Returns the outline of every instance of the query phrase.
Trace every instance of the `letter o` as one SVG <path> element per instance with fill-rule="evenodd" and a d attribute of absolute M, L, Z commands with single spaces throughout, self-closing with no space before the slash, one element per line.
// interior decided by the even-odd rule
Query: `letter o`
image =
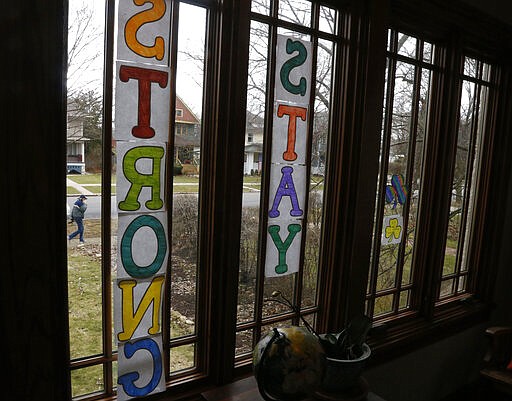
<path fill-rule="evenodd" d="M 149 215 L 142 215 L 133 220 L 128 226 L 121 240 L 121 258 L 124 268 L 131 277 L 138 278 L 146 278 L 151 276 L 158 272 L 164 261 L 167 250 L 167 246 L 164 228 L 158 219 Z M 155 232 L 157 239 L 157 252 L 154 259 L 151 264 L 145 267 L 141 267 L 136 264 L 132 255 L 132 244 L 135 233 L 144 226 L 150 227 Z"/>

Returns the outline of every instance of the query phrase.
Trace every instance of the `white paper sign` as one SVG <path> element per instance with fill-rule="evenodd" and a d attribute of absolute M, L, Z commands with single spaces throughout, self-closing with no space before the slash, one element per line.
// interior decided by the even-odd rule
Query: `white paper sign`
<path fill-rule="evenodd" d="M 403 233 L 403 219 L 401 215 L 391 215 L 387 216 L 384 216 L 383 224 L 383 228 L 381 240 L 381 245 L 386 246 L 384 245 L 396 244 L 400 243 L 402 239 Z"/>
<path fill-rule="evenodd" d="M 308 108 L 307 104 L 301 105 L 297 105 L 281 102 L 276 102 L 274 106 L 272 147 L 272 163 L 306 164 L 308 121 Z"/>
<path fill-rule="evenodd" d="M 161 336 L 157 335 L 120 344 L 118 348 L 118 377 L 117 400 L 125 400 L 150 394 L 160 392 L 165 390 L 165 376 L 162 340 Z"/>
<path fill-rule="evenodd" d="M 118 219 L 118 230 L 117 243 L 118 259 L 117 275 L 118 279 L 127 278 L 147 278 L 153 275 L 165 274 L 169 254 L 167 220 L 167 212 L 159 212 L 151 214 L 119 214 Z"/>
<path fill-rule="evenodd" d="M 170 101 L 170 69 L 166 67 L 154 67 L 138 66 L 119 62 L 115 65 L 117 69 L 115 99 L 115 117 L 114 140 L 139 140 L 168 141 L 169 135 Z"/>
<path fill-rule="evenodd" d="M 275 94 L 275 101 L 288 101 L 297 104 L 309 103 L 311 90 L 312 63 L 311 42 L 283 35 L 277 35 L 276 63 Z"/>
<path fill-rule="evenodd" d="M 171 0 L 150 0 L 144 1 L 120 0 L 118 7 L 118 29 L 117 52 L 117 60 L 130 61 L 141 63 L 148 63 L 153 65 L 168 66 L 169 62 L 170 22 Z M 135 3 L 142 3 L 140 6 Z"/>
<path fill-rule="evenodd" d="M 161 317 L 163 301 L 163 292 L 165 276 L 161 275 L 145 279 L 137 279 L 129 278 L 116 280 L 114 287 L 114 305 L 117 311 L 123 312 L 115 314 L 114 324 L 116 341 L 120 343 L 161 333 L 162 329 L 161 324 Z"/>
<path fill-rule="evenodd" d="M 282 221 L 278 224 L 269 224 L 267 228 L 267 243 L 266 250 L 265 273 L 265 277 L 274 277 L 286 275 L 299 271 L 300 257 L 300 251 L 302 239 L 302 220 L 288 220 L 287 224 Z"/>
<path fill-rule="evenodd" d="M 118 210 L 119 213 L 152 213 L 158 211 L 164 211 L 166 206 L 164 193 L 165 187 L 165 167 L 166 147 L 166 143 L 146 142 L 126 142 L 122 141 L 117 143 L 117 183 L 116 194 Z"/>
<path fill-rule="evenodd" d="M 269 192 L 270 196 L 269 201 L 268 224 L 276 224 L 276 222 L 283 220 L 287 221 L 290 219 L 303 219 L 305 211 L 306 185 L 306 166 L 300 165 L 295 165 L 277 164 L 271 163 L 271 172 Z"/>

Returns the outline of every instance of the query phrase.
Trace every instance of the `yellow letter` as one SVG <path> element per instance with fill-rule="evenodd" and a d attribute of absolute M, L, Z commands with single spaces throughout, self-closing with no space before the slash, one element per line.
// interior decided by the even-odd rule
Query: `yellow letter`
<path fill-rule="evenodd" d="M 136 329 L 140 323 L 144 315 L 153 302 L 152 326 L 148 330 L 148 334 L 156 334 L 160 332 L 160 325 L 159 321 L 161 297 L 162 289 L 164 280 L 164 276 L 158 276 L 153 279 L 147 289 L 134 313 L 133 289 L 137 284 L 137 280 L 123 280 L 118 284 L 122 291 L 122 299 L 121 303 L 122 307 L 122 323 L 123 331 L 118 334 L 118 341 L 128 341 L 133 335 Z"/>
<path fill-rule="evenodd" d="M 166 7 L 165 0 L 133 0 L 135 4 L 140 6 L 148 2 L 152 3 L 153 7 L 150 8 L 132 16 L 126 23 L 124 31 L 125 31 L 125 40 L 127 45 L 132 51 L 141 56 L 149 58 L 154 57 L 158 60 L 162 60 L 165 52 L 165 44 L 164 39 L 160 36 L 155 37 L 154 46 L 147 46 L 139 42 L 136 36 L 140 27 L 146 23 L 157 21 L 165 14 Z"/>

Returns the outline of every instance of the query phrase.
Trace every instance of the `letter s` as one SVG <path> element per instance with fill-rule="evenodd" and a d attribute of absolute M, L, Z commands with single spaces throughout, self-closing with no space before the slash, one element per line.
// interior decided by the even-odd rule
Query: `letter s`
<path fill-rule="evenodd" d="M 157 21 L 165 14 L 166 9 L 165 0 L 132 0 L 136 5 L 141 6 L 149 2 L 153 4 L 151 8 L 143 11 L 132 16 L 126 23 L 124 30 L 126 44 L 135 53 L 143 57 L 149 58 L 154 57 L 158 60 L 162 60 L 165 53 L 165 42 L 163 37 L 159 36 L 156 37 L 153 46 L 147 46 L 139 42 L 137 38 L 137 31 L 146 23 Z"/>

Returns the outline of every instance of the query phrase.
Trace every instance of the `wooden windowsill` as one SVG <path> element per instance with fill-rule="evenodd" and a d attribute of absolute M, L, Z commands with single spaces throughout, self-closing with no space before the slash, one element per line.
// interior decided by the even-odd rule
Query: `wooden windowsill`
<path fill-rule="evenodd" d="M 249 377 L 242 379 L 230 384 L 207 391 L 201 394 L 206 401 L 264 401 L 259 392 L 257 386 L 254 376 L 249 376 Z M 367 397 L 366 401 L 385 401 L 385 400 L 371 392 L 370 392 Z"/>

